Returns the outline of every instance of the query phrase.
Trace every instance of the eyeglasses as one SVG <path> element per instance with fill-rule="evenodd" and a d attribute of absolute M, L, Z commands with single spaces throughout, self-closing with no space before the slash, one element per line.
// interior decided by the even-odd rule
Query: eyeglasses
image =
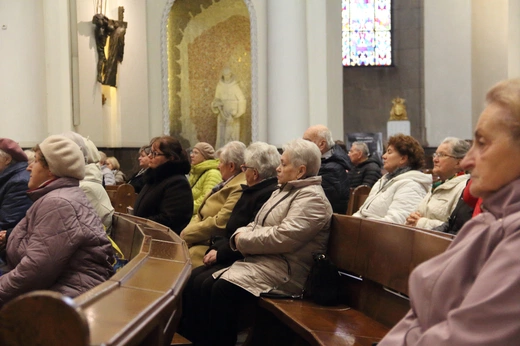
<path fill-rule="evenodd" d="M 152 156 L 150 157 L 154 158 L 158 156 L 166 156 L 165 154 L 154 151 L 150 152 L 149 156 Z"/>
<path fill-rule="evenodd" d="M 433 155 L 432 155 L 434 159 L 437 158 L 441 159 L 445 157 L 449 157 L 457 159 L 460 159 L 454 156 L 443 153 L 435 153 L 437 152 L 433 153 Z"/>
<path fill-rule="evenodd" d="M 243 164 L 240 166 L 242 171 L 244 172 L 248 169 L 251 169 L 256 170 L 256 168 L 249 166 L 245 166 L 247 165 Z"/>

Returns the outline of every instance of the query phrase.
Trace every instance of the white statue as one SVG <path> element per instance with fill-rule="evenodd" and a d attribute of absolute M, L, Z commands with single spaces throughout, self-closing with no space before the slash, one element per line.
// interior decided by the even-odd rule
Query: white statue
<path fill-rule="evenodd" d="M 230 141 L 239 140 L 240 130 L 240 117 L 246 112 L 246 100 L 243 93 L 229 68 L 227 67 L 222 71 L 222 75 L 216 88 L 215 97 L 211 105 L 213 113 L 218 114 L 217 127 L 217 134 L 215 148 L 220 148 Z"/>

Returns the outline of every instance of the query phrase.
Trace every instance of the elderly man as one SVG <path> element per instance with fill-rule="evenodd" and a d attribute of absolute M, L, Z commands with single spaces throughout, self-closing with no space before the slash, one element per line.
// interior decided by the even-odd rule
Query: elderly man
<path fill-rule="evenodd" d="M 350 190 L 349 178 L 347 174 L 347 170 L 351 170 L 352 166 L 349 158 L 343 149 L 335 144 L 331 133 L 329 129 L 323 125 L 315 125 L 308 128 L 303 135 L 303 139 L 315 143 L 321 151 L 321 165 L 318 175 L 322 177 L 322 186 L 328 199 L 332 206 L 334 213 L 346 214 Z"/>
<path fill-rule="evenodd" d="M 366 144 L 362 142 L 354 142 L 351 146 L 348 155 L 354 167 L 348 173 L 350 181 L 350 187 L 354 188 L 361 185 L 366 185 L 372 187 L 381 177 L 381 164 L 377 160 L 368 157 L 369 155 L 369 150 Z"/>

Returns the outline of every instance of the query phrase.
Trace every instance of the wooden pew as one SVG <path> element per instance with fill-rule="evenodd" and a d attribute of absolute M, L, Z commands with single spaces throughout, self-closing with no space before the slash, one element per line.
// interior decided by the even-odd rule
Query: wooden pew
<path fill-rule="evenodd" d="M 110 279 L 74 299 L 67 298 L 57 292 L 37 291 L 21 296 L 5 305 L 0 311 L 0 345 L 82 345 L 169 345 L 174 335 L 181 313 L 181 294 L 191 272 L 191 264 L 186 244 L 169 228 L 151 221 L 133 216 L 114 213 L 112 236 L 129 262 Z"/>
<path fill-rule="evenodd" d="M 109 196 L 111 203 L 115 210 L 115 212 L 124 213 L 126 214 L 128 211 L 128 207 L 133 207 L 135 203 L 136 197 L 135 190 L 133 186 L 129 184 L 122 184 L 118 185 L 113 185 L 105 186 L 106 191 Z"/>
<path fill-rule="evenodd" d="M 360 185 L 350 191 L 350 195 L 346 215 L 352 215 L 359 210 L 359 209 L 363 204 L 367 198 L 370 192 L 371 187 L 364 185 Z"/>
<path fill-rule="evenodd" d="M 283 300 L 260 298 L 257 322 L 251 338 L 251 345 L 267 344 L 272 345 L 294 344 L 303 345 L 371 345 L 381 339 L 404 315 L 410 307 L 408 297 L 408 278 L 411 271 L 422 262 L 444 251 L 451 242 L 451 238 L 442 236 L 410 227 L 334 214 L 332 224 L 328 253 L 341 272 L 341 282 L 342 286 L 341 305 L 333 307 L 325 307 L 306 300 Z M 277 330 L 278 336 L 272 335 L 269 330 Z M 284 326 L 280 327 L 280 321 Z"/>

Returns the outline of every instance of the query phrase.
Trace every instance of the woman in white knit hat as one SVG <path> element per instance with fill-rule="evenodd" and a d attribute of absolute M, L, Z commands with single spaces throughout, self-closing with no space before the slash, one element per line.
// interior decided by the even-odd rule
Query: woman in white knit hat
<path fill-rule="evenodd" d="M 113 273 L 112 265 L 114 257 L 111 245 L 106 235 L 99 217 L 92 207 L 85 194 L 79 187 L 79 181 L 83 179 L 85 174 L 85 159 L 78 146 L 71 140 L 63 136 L 50 136 L 34 148 L 36 160 L 28 168 L 30 174 L 28 195 L 34 202 L 26 215 L 14 229 L 7 243 L 7 260 L 10 270 L 0 277 L 0 306 L 19 295 L 29 291 L 45 289 L 59 292 L 70 297 L 74 297 L 107 280 Z"/>

